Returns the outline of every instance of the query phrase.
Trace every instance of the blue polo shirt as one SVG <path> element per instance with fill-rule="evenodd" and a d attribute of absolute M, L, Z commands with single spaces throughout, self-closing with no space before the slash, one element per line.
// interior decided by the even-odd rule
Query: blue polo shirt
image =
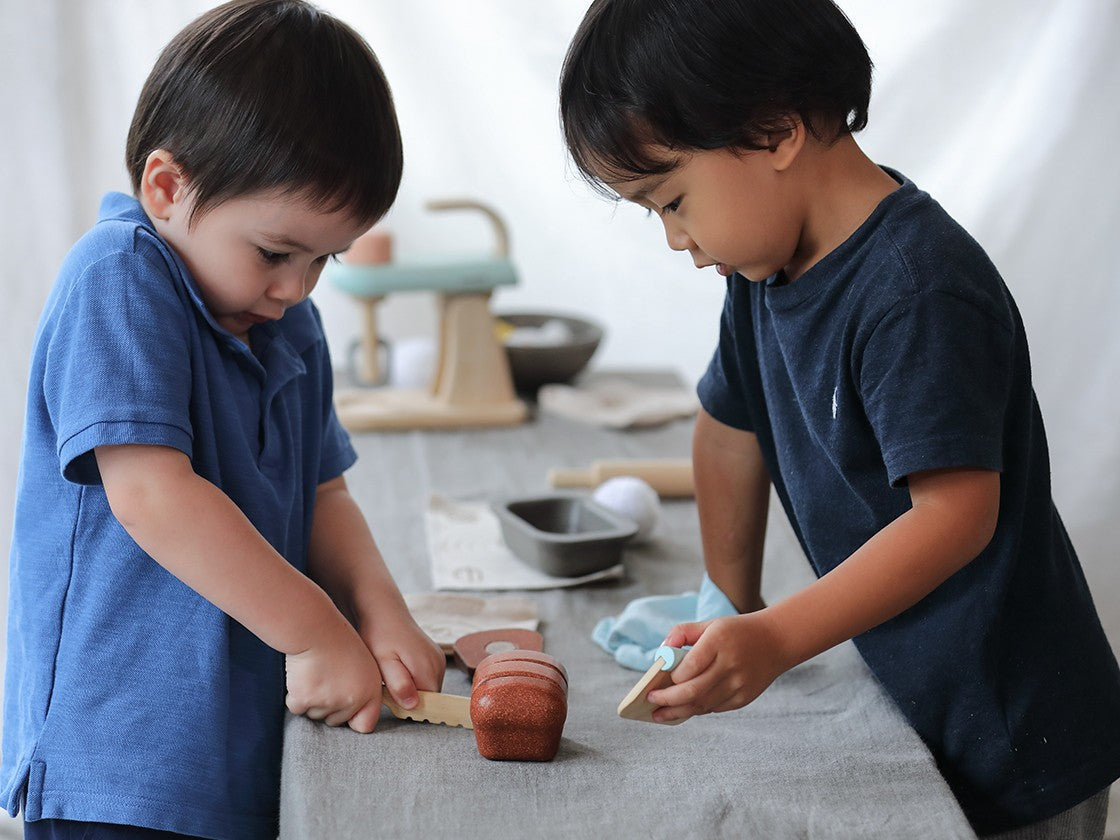
<path fill-rule="evenodd" d="M 755 284 L 736 274 L 728 279 L 719 345 L 697 391 L 707 412 L 725 424 L 755 433 L 782 504 L 814 570 L 823 576 L 911 506 L 906 476 L 929 469 L 973 467 L 1000 472 L 1001 508 L 993 540 L 980 555 L 914 607 L 854 640 L 864 659 L 927 745 L 975 828 L 985 834 L 1044 819 L 1081 801 L 1120 777 L 1120 671 L 1100 624 L 1081 568 L 1051 497 L 1048 451 L 1021 318 L 1003 281 L 979 245 L 926 194 L 894 172 L 900 184 L 850 238 L 790 284 L 780 274 Z"/>
<path fill-rule="evenodd" d="M 275 838 L 278 828 L 279 774 L 285 685 L 284 658 L 160 567 L 137 546 L 110 512 L 92 451 L 101 444 L 153 444 L 176 448 L 189 455 L 195 471 L 225 492 L 280 554 L 304 571 L 316 486 L 349 468 L 356 456 L 333 411 L 330 362 L 319 316 L 310 300 L 290 309 L 281 321 L 252 327 L 249 347 L 215 324 L 184 264 L 153 229 L 136 199 L 112 193 L 102 201 L 99 221 L 68 255 L 44 309 L 33 350 L 11 556 L 8 655 L 4 703 L 2 803 L 11 814 L 22 808 L 26 819 L 57 818 L 130 824 L 213 838 Z"/>

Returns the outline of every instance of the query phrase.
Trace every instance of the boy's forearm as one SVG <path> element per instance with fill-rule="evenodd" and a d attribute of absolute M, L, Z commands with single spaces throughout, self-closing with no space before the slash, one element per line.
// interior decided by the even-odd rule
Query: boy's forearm
<path fill-rule="evenodd" d="M 407 612 L 407 607 L 385 563 L 360 509 L 348 490 L 342 476 L 321 485 L 317 492 L 309 552 L 309 574 L 359 627 L 365 626 L 387 612 Z"/>
<path fill-rule="evenodd" d="M 811 585 L 767 609 L 767 617 L 782 642 L 784 657 L 789 668 L 890 619 L 911 607 L 977 556 L 992 538 L 999 505 L 999 474 L 977 470 L 955 470 L 910 477 L 914 506 L 875 535 L 843 563 Z"/>
<path fill-rule="evenodd" d="M 112 510 L 127 532 L 147 554 L 174 576 L 238 622 L 271 647 L 286 654 L 300 653 L 347 630 L 345 620 L 325 592 L 277 553 L 226 494 L 194 472 L 185 454 L 162 447 L 120 446 L 97 449 L 98 464 Z"/>
<path fill-rule="evenodd" d="M 724 426 L 702 410 L 697 419 L 693 440 L 693 467 L 699 518 L 706 569 L 710 578 L 741 612 L 753 611 L 762 607 L 761 582 L 764 544 L 769 504 L 770 480 L 755 435 Z"/>

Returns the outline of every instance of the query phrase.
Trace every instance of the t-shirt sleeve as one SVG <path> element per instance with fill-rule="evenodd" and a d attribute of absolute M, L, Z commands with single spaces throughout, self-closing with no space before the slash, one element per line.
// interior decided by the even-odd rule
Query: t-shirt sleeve
<path fill-rule="evenodd" d="M 749 386 L 747 377 L 758 370 L 749 318 L 737 308 L 750 305 L 747 299 L 736 303 L 737 296 L 730 277 L 720 322 L 719 342 L 710 362 L 697 387 L 697 395 L 705 411 L 723 424 L 745 431 L 755 431 L 755 426 L 751 418 L 750 402 L 746 390 Z"/>
<path fill-rule="evenodd" d="M 56 449 L 64 478 L 77 483 L 101 483 L 93 451 L 98 445 L 145 444 L 170 446 L 191 455 L 192 432 L 189 418 L 190 372 L 187 326 L 183 303 L 166 271 L 135 252 L 113 252 L 86 267 L 51 313 L 43 394 L 56 436 Z"/>
<path fill-rule="evenodd" d="M 931 469 L 970 467 L 1002 471 L 1004 418 L 1011 385 L 1013 335 L 1007 323 L 977 303 L 944 291 L 926 291 L 900 300 L 882 318 L 871 333 L 858 366 L 859 387 L 867 415 L 880 447 L 891 485 L 902 486 L 910 473 Z"/>

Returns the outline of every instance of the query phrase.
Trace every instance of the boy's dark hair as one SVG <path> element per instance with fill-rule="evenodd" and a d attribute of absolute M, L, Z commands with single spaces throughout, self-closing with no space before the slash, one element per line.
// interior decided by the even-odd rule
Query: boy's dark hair
<path fill-rule="evenodd" d="M 377 221 L 388 210 L 396 196 L 404 164 L 401 139 L 389 85 L 371 48 L 352 28 L 301 0 L 233 0 L 202 15 L 187 26 L 164 48 L 142 90 L 126 142 L 126 162 L 134 191 L 138 193 L 147 157 L 155 148 L 168 150 L 182 169 L 196 198 L 192 218 L 234 197 L 270 190 L 306 196 L 326 211 L 349 210 L 357 220 Z"/>
<path fill-rule="evenodd" d="M 604 180 L 626 181 L 671 171 L 674 161 L 651 154 L 653 145 L 680 151 L 722 149 L 758 150 L 770 147 L 767 136 L 788 129 L 791 116 L 799 116 L 808 131 L 826 143 L 866 125 L 873 67 L 862 40 L 842 11 L 829 0 L 594 0 L 574 37 L 563 65 L 560 87 L 561 122 L 567 146 L 583 178 L 605 193 Z"/>

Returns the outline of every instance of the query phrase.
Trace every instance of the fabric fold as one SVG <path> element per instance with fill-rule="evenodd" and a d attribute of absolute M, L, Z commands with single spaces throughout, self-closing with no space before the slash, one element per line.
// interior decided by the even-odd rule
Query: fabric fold
<path fill-rule="evenodd" d="M 710 620 L 739 613 L 727 597 L 710 579 L 705 572 L 698 592 L 688 592 L 677 595 L 643 597 L 630 602 L 619 615 L 601 619 L 592 631 L 592 640 L 624 667 L 645 672 L 652 665 L 655 653 L 672 627 L 680 623 Z"/>

